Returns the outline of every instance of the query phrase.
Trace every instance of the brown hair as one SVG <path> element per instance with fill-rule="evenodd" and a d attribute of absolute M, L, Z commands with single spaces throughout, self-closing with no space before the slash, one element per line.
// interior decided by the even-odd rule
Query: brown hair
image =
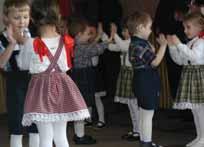
<path fill-rule="evenodd" d="M 79 33 L 83 33 L 86 29 L 88 25 L 88 23 L 85 19 L 81 18 L 72 18 L 74 19 L 70 22 L 69 29 L 69 34 L 73 37 L 74 37 Z"/>
<path fill-rule="evenodd" d="M 26 6 L 28 6 L 30 9 L 30 4 L 28 0 L 5 0 L 4 4 L 3 5 L 3 13 L 6 17 L 8 15 L 9 11 L 13 8 L 20 8 Z M 24 11 L 25 11 L 25 9 L 21 10 Z"/>
<path fill-rule="evenodd" d="M 150 20 L 151 20 L 151 16 L 147 13 L 146 12 L 142 12 L 136 11 L 138 12 L 135 12 L 131 15 L 128 17 L 127 24 L 128 29 L 130 33 L 130 34 L 134 34 L 135 33 L 139 31 L 137 29 L 139 25 L 147 25 Z"/>
<path fill-rule="evenodd" d="M 36 27 L 39 27 L 43 25 L 55 25 L 56 27 L 59 26 L 60 21 L 60 17 L 59 4 L 58 0 L 34 0 L 32 3 L 31 12 L 31 16 Z"/>
<path fill-rule="evenodd" d="M 187 15 L 184 17 L 184 22 L 183 20 L 184 23 L 190 21 L 191 22 L 195 22 L 201 26 L 203 32 L 204 30 L 204 16 L 199 12 L 195 12 L 191 13 Z"/>

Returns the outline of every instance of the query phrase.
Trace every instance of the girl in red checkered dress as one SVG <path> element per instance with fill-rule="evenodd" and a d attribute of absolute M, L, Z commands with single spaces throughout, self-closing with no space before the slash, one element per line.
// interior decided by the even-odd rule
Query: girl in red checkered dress
<path fill-rule="evenodd" d="M 31 55 L 30 61 L 22 61 L 27 63 L 27 67 L 32 75 L 32 79 L 31 79 L 27 93 L 24 109 L 24 113 L 22 123 L 25 126 L 29 126 L 34 122 L 37 126 L 40 137 L 40 147 L 52 147 L 54 142 L 56 147 L 69 147 L 66 134 L 66 129 L 67 121 L 71 121 L 82 120 L 89 117 L 89 113 L 86 105 L 77 87 L 71 79 L 66 73 L 72 67 L 71 60 L 73 54 L 73 50 L 72 50 L 74 43 L 72 38 L 66 35 L 60 36 L 57 31 L 57 27 L 59 20 L 59 14 L 58 5 L 57 1 L 53 0 L 35 0 L 33 2 L 31 12 L 33 20 L 38 29 L 39 37 L 34 39 L 30 39 L 27 43 L 31 45 L 30 50 L 20 52 L 23 54 L 23 52 Z"/>

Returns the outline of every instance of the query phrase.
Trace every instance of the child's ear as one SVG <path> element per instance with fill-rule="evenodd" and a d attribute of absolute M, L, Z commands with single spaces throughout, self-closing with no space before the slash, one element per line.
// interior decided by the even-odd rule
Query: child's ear
<path fill-rule="evenodd" d="M 140 31 L 145 27 L 141 24 L 137 26 L 136 29 L 138 31 Z"/>

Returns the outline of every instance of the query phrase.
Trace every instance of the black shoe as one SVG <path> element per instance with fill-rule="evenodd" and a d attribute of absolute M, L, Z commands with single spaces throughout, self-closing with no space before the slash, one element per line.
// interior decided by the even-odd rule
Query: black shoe
<path fill-rule="evenodd" d="M 93 122 L 91 121 L 85 120 L 85 126 L 90 127 L 88 126 L 93 126 Z"/>
<path fill-rule="evenodd" d="M 101 121 L 98 121 L 95 126 L 95 127 L 100 129 L 106 127 L 106 123 Z"/>
<path fill-rule="evenodd" d="M 75 144 L 79 144 L 77 145 L 82 144 L 86 144 L 87 145 L 92 144 L 96 144 L 96 140 L 90 136 L 86 135 L 82 136 L 84 137 L 79 137 L 75 135 L 74 136 L 73 141 L 74 139 Z"/>
<path fill-rule="evenodd" d="M 150 142 L 146 142 L 140 141 L 140 147 L 163 147 L 163 146 Z"/>
<path fill-rule="evenodd" d="M 139 134 L 140 133 L 134 132 L 129 132 L 121 137 L 123 138 L 121 139 L 124 139 L 128 141 L 138 141 L 140 139 Z"/>

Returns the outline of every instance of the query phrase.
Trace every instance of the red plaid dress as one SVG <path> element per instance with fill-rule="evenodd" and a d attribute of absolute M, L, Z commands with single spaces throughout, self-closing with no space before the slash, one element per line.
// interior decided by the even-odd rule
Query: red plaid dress
<path fill-rule="evenodd" d="M 28 91 L 26 97 L 24 108 L 24 113 L 22 123 L 24 126 L 28 126 L 36 122 L 46 122 L 67 121 L 71 121 L 82 120 L 90 116 L 87 107 L 81 94 L 79 90 L 70 77 L 66 73 L 62 72 L 57 63 L 57 62 L 62 51 L 63 45 L 63 39 L 60 40 L 59 46 L 54 56 L 53 56 L 48 49 L 48 57 L 51 63 L 47 69 L 47 70 L 41 73 L 33 75 L 29 85 Z"/>

